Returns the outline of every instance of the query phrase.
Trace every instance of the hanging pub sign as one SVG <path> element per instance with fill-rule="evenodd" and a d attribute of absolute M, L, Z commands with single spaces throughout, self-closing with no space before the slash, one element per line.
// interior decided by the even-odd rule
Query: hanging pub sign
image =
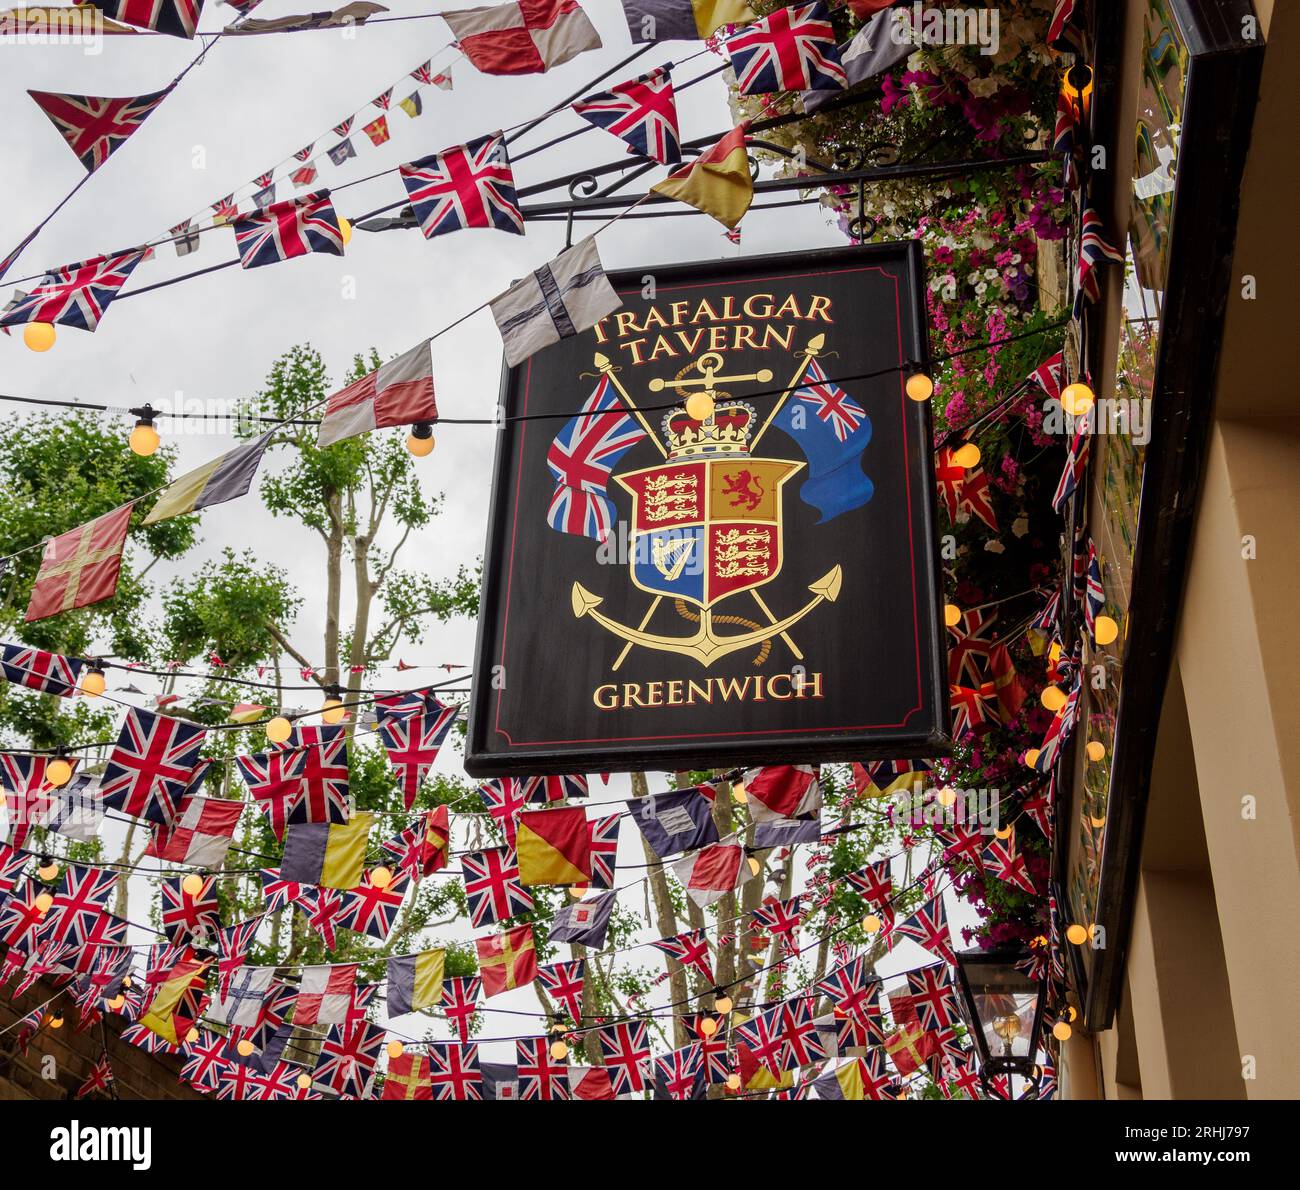
<path fill-rule="evenodd" d="M 611 276 L 624 305 L 589 331 L 561 341 L 505 373 L 502 398 L 506 417 L 497 453 L 465 769 L 477 776 L 647 769 L 663 770 L 936 755 L 949 744 L 947 689 L 943 672 L 929 403 L 907 400 L 904 384 L 907 361 L 924 361 L 922 259 L 917 245 L 896 244 L 634 270 Z"/>

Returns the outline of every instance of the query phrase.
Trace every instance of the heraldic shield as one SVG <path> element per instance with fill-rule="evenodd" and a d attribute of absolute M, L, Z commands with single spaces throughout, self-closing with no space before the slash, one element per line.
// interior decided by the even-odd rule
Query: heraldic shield
<path fill-rule="evenodd" d="M 743 457 L 672 461 L 615 477 L 632 496 L 633 504 L 629 562 L 633 584 L 650 594 L 680 599 L 706 609 L 729 595 L 765 585 L 780 572 L 783 554 L 782 525 L 782 486 L 805 465 L 797 461 Z"/>

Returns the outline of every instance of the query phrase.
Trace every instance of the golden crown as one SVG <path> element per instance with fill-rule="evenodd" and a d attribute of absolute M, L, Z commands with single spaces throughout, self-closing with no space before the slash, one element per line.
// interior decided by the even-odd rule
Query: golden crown
<path fill-rule="evenodd" d="M 663 434 L 669 446 L 669 457 L 673 458 L 723 454 L 747 454 L 756 415 L 754 408 L 745 402 L 724 399 L 717 402 L 712 414 L 703 420 L 693 417 L 683 409 L 670 411 L 663 419 Z"/>

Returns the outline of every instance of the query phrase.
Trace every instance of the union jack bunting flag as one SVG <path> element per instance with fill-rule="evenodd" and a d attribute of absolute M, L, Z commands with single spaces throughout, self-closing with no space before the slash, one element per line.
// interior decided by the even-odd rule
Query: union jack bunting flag
<path fill-rule="evenodd" d="M 1096 302 L 1100 297 L 1100 284 L 1097 268 L 1106 263 L 1121 263 L 1124 255 L 1112 246 L 1103 233 L 1103 222 L 1099 214 L 1091 208 L 1086 208 L 1082 215 L 1079 254 L 1076 273 L 1076 288 L 1073 311 L 1074 318 L 1080 316 L 1086 302 Z"/>
<path fill-rule="evenodd" d="M 955 963 L 955 956 L 951 943 L 945 908 L 941 896 L 937 896 L 910 916 L 897 924 L 896 933 L 914 939 L 928 951 L 949 964 Z"/>
<path fill-rule="evenodd" d="M 283 841 L 292 811 L 301 799 L 306 759 L 306 748 L 236 756 L 236 763 L 252 797 L 266 815 L 271 829 L 277 839 Z"/>
<path fill-rule="evenodd" d="M 267 265 L 313 253 L 345 255 L 338 219 L 327 192 L 322 191 L 269 206 L 264 210 L 237 218 L 233 225 L 241 266 L 246 269 Z"/>
<path fill-rule="evenodd" d="M 648 1039 L 648 1025 L 645 1019 L 619 1023 L 597 1030 L 597 1039 L 605 1066 L 611 1071 L 615 1095 L 642 1092 L 647 1086 L 651 1051 Z"/>
<path fill-rule="evenodd" d="M 468 1043 L 469 1031 L 482 990 L 482 983 L 479 976 L 457 977 L 444 979 L 442 1006 L 444 1015 L 457 1029 L 463 1046 Z"/>
<path fill-rule="evenodd" d="M 974 608 L 963 612 L 958 624 L 948 626 L 948 631 L 954 639 L 949 643 L 949 682 L 960 683 L 964 672 L 974 682 L 980 682 L 994 643 L 988 638 L 997 619 L 997 610 Z"/>
<path fill-rule="evenodd" d="M 699 1097 L 702 1079 L 702 1057 L 700 1047 L 696 1042 L 679 1049 L 671 1051 L 655 1060 L 654 1066 L 657 1086 L 661 1086 L 670 1100 L 689 1101 Z"/>
<path fill-rule="evenodd" d="M 100 785 L 101 799 L 105 805 L 135 817 L 170 825 L 199 761 L 199 753 L 205 738 L 205 730 L 200 726 L 138 708 L 129 708 L 116 745 L 109 757 Z"/>
<path fill-rule="evenodd" d="M 814 986 L 814 992 L 830 997 L 838 1015 L 850 1018 L 874 1030 L 878 1039 L 883 1039 L 883 1022 L 881 1004 L 881 982 L 867 976 L 865 957 L 858 957 L 835 969 Z"/>
<path fill-rule="evenodd" d="M 550 1053 L 551 1039 L 547 1037 L 516 1040 L 519 1100 L 569 1100 L 570 1092 L 567 1061 L 553 1059 Z"/>
<path fill-rule="evenodd" d="M 1065 187 L 1071 189 L 1077 185 L 1079 178 L 1078 166 L 1075 157 L 1075 132 L 1079 117 L 1074 103 L 1063 88 L 1058 92 L 1052 147 L 1052 152 L 1062 158 L 1062 180 Z"/>
<path fill-rule="evenodd" d="M 1080 683 L 1076 681 L 1068 694 L 1066 703 L 1055 715 L 1047 731 L 1033 767 L 1040 773 L 1049 774 L 1054 769 L 1060 750 L 1071 736 L 1077 718 Z"/>
<path fill-rule="evenodd" d="M 801 895 L 784 901 L 774 898 L 770 898 L 758 908 L 751 912 L 751 921 L 755 927 L 772 935 L 790 940 L 797 934 L 801 921 L 803 899 Z"/>
<path fill-rule="evenodd" d="M 650 945 L 680 962 L 685 967 L 698 973 L 707 984 L 714 984 L 715 980 L 710 958 L 708 938 L 702 928 L 685 932 L 671 938 L 654 941 Z"/>
<path fill-rule="evenodd" d="M 210 876 L 202 878 L 202 886 L 197 894 L 192 895 L 184 890 L 182 885 L 189 877 L 177 876 L 163 878 L 160 883 L 163 931 L 172 942 L 186 940 L 196 935 L 211 935 L 220 927 L 220 908 L 216 891 L 216 877 Z"/>
<path fill-rule="evenodd" d="M 508 846 L 513 847 L 515 843 L 517 823 L 520 812 L 527 803 L 523 793 L 522 783 L 515 778 L 505 777 L 488 780 L 480 785 L 479 794 L 488 812 L 501 828 Z"/>
<path fill-rule="evenodd" d="M 991 497 L 992 492 L 987 475 L 981 467 L 975 467 L 968 471 L 961 486 L 961 494 L 958 507 L 958 521 L 964 519 L 962 513 L 976 516 L 992 529 L 997 530 L 997 520 Z"/>
<path fill-rule="evenodd" d="M 21 978 L 12 991 L 13 998 L 18 998 L 41 978 L 58 971 L 66 973 L 70 970 L 65 964 L 79 948 L 75 942 L 49 940 L 51 941 L 39 941 L 29 960 Z"/>
<path fill-rule="evenodd" d="M 590 95 L 573 104 L 574 111 L 586 120 L 624 140 L 634 152 L 663 164 L 675 164 L 681 161 L 680 142 L 675 102 L 670 70 L 666 66 L 614 87 L 606 92 Z"/>
<path fill-rule="evenodd" d="M 1038 366 L 1031 374 L 1030 378 L 1044 393 L 1050 399 L 1059 400 L 1064 386 L 1064 370 L 1063 353 L 1059 351 Z"/>
<path fill-rule="evenodd" d="M 617 521 L 617 511 L 607 492 L 607 485 L 613 468 L 627 451 L 645 437 L 645 432 L 617 396 L 608 375 L 602 375 L 593 392 L 584 404 L 580 415 L 570 420 L 555 437 L 547 452 L 547 465 L 556 483 L 546 522 L 556 531 L 586 536 L 603 542 Z"/>
<path fill-rule="evenodd" d="M 466 896 L 474 928 L 498 924 L 519 914 L 529 912 L 534 906 L 533 896 L 520 883 L 516 857 L 512 848 L 500 847 L 462 854 L 461 860 Z"/>
<path fill-rule="evenodd" d="M 23 847 L 32 828 L 46 823 L 54 803 L 55 790 L 45 781 L 45 773 L 52 757 L 0 753 L 0 784 L 6 792 L 5 803 L 14 846 Z"/>
<path fill-rule="evenodd" d="M 336 928 L 343 910 L 343 893 L 334 889 L 311 887 L 305 887 L 297 901 L 306 912 L 309 926 L 319 934 L 328 950 L 334 950 L 336 943 Z"/>
<path fill-rule="evenodd" d="M 1023 855 L 1016 848 L 1013 827 L 1012 834 L 1006 839 L 992 838 L 982 851 L 982 860 L 986 873 L 1033 895 L 1037 890 Z"/>
<path fill-rule="evenodd" d="M 158 106 L 169 92 L 165 91 L 129 97 L 101 97 L 33 91 L 27 92 L 50 120 L 88 172 L 98 169 L 126 140 Z"/>
<path fill-rule="evenodd" d="M 353 126 L 354 116 L 349 116 L 339 124 L 334 126 L 333 131 L 335 135 L 342 137 L 347 137 Z"/>
<path fill-rule="evenodd" d="M 96 0 L 96 7 L 109 19 L 140 28 L 191 40 L 195 35 L 204 0 Z"/>
<path fill-rule="evenodd" d="M 734 69 L 740 94 L 747 95 L 786 91 L 833 90 L 845 88 L 847 82 L 829 13 L 824 3 L 819 0 L 815 3 L 778 9 L 723 41 Z"/>
<path fill-rule="evenodd" d="M 0 902 L 13 891 L 18 879 L 29 860 L 29 855 L 0 840 Z"/>
<path fill-rule="evenodd" d="M 297 728 L 293 742 L 302 746 L 303 769 L 301 794 L 296 802 L 289 807 L 289 823 L 345 823 L 351 818 L 348 801 L 349 777 L 346 724 Z"/>
<path fill-rule="evenodd" d="M 394 925 L 411 881 L 409 876 L 397 875 L 382 889 L 372 884 L 368 872 L 362 884 L 341 894 L 342 906 L 336 920 L 338 926 L 385 942 Z"/>
<path fill-rule="evenodd" d="M 42 693 L 66 697 L 76 690 L 79 677 L 86 663 L 82 660 L 40 650 L 24 645 L 6 643 L 0 646 L 0 670 L 6 680 Z"/>
<path fill-rule="evenodd" d="M 432 66 L 432 60 L 428 60 L 410 72 L 410 77 L 414 79 L 419 83 L 431 85 L 435 83 L 435 78 Z"/>
<path fill-rule="evenodd" d="M 1088 536 L 1087 541 L 1083 599 L 1083 611 L 1086 628 L 1090 636 L 1095 633 L 1096 618 L 1105 605 L 1105 594 L 1099 556 L 1092 539 Z"/>
<path fill-rule="evenodd" d="M 383 717 L 380 724 L 380 736 L 390 762 L 398 777 L 406 809 L 412 808 L 421 781 L 434 763 L 459 711 L 458 706 L 435 703 L 434 709 L 413 715 Z"/>
<path fill-rule="evenodd" d="M 235 973 L 246 964 L 249 950 L 264 917 L 262 913 L 251 918 L 216 930 L 219 955 L 218 970 L 220 997 L 224 999 L 229 995 L 230 982 Z"/>
<path fill-rule="evenodd" d="M 136 248 L 93 258 L 86 261 L 62 266 L 44 275 L 33 289 L 13 302 L 0 313 L 0 326 L 6 327 L 34 322 L 56 323 L 94 332 L 109 306 L 145 255 L 145 248 Z"/>
<path fill-rule="evenodd" d="M 966 469 L 954 459 L 955 450 L 946 446 L 936 451 L 935 462 L 935 475 L 938 492 L 950 522 L 956 521 L 961 499 L 962 487 L 966 477 Z"/>
<path fill-rule="evenodd" d="M 559 962 L 539 967 L 538 974 L 542 987 L 558 1002 L 563 1005 L 573 1023 L 582 1023 L 582 1000 L 585 983 L 585 959 L 571 962 Z"/>
<path fill-rule="evenodd" d="M 428 1044 L 429 1074 L 433 1100 L 450 1101 L 480 1101 L 483 1096 L 483 1079 L 477 1043 L 459 1044 L 452 1042 L 432 1042 Z"/>
<path fill-rule="evenodd" d="M 205 1027 L 199 1027 L 199 1036 L 195 1041 L 187 1043 L 185 1050 L 186 1058 L 180 1072 L 180 1078 L 197 1089 L 211 1093 L 216 1091 L 220 1073 L 231 1065 L 230 1060 L 223 1055 L 227 1045 L 225 1037 Z M 141 1031 L 151 1037 L 158 1036 L 150 1030 L 136 1026 Z"/>
<path fill-rule="evenodd" d="M 393 92 L 393 86 L 389 88 L 372 100 L 372 105 L 382 110 L 388 110 L 390 106 Z"/>
<path fill-rule="evenodd" d="M 786 1002 L 782 1007 L 781 1027 L 783 1049 L 781 1063 L 783 1069 L 806 1066 L 826 1060 L 828 1056 L 822 1036 L 814 1017 L 814 1001 L 812 997 L 800 996 Z"/>
<path fill-rule="evenodd" d="M 1059 52 L 1082 53 L 1083 45 L 1082 33 L 1075 27 L 1075 20 L 1080 8 L 1078 0 L 1056 0 L 1048 28 L 1046 39 L 1048 45 Z"/>
<path fill-rule="evenodd" d="M 253 1098 L 254 1082 L 257 1072 L 253 1067 L 237 1062 L 230 1061 L 216 1073 L 217 1084 L 215 1098 L 220 1101 L 247 1101 Z"/>
<path fill-rule="evenodd" d="M 587 797 L 589 792 L 587 777 L 579 775 L 555 775 L 524 778 L 522 794 L 527 803 L 553 803 L 569 799 Z"/>
<path fill-rule="evenodd" d="M 945 1055 L 942 1062 L 943 1078 L 941 1089 L 947 1098 L 952 1098 L 954 1094 L 961 1093 L 971 1099 L 977 1099 L 981 1097 L 980 1067 L 978 1057 L 974 1049 L 962 1051 L 961 1055 Z"/>
<path fill-rule="evenodd" d="M 955 985 L 946 967 L 936 965 L 905 973 L 912 1006 L 924 1031 L 936 1031 L 954 1026 L 960 1021 L 960 1009 Z"/>
<path fill-rule="evenodd" d="M 115 1081 L 113 1072 L 106 1050 L 103 1050 L 99 1059 L 91 1068 L 86 1078 L 76 1092 L 74 1098 L 79 1100 L 93 1094 L 110 1094 L 116 1099 Z"/>
<path fill-rule="evenodd" d="M 82 947 L 91 937 L 100 918 L 106 916 L 108 903 L 116 893 L 119 874 L 101 868 L 78 864 L 68 864 L 59 887 L 55 892 L 38 936 L 41 943 L 71 942 Z"/>
<path fill-rule="evenodd" d="M 1078 488 L 1086 472 L 1090 453 L 1090 449 L 1093 412 L 1090 408 L 1088 414 L 1076 420 L 1076 427 L 1069 446 L 1064 467 L 1052 500 L 1053 507 L 1058 513 L 1063 515 L 1067 503 Z"/>
<path fill-rule="evenodd" d="M 293 154 L 294 158 L 301 162 L 307 162 L 311 157 L 312 151 L 314 147 L 314 142 L 307 145 Z"/>
<path fill-rule="evenodd" d="M 255 1073 L 250 1081 L 250 1100 L 259 1102 L 292 1100 L 300 1097 L 300 1092 L 296 1081 L 301 1069 L 285 1061 L 277 1061 L 269 1071 Z"/>
<path fill-rule="evenodd" d="M 784 1005 L 777 1006 L 758 1013 L 748 1021 L 735 1027 L 733 1032 L 738 1052 L 743 1047 L 757 1064 L 779 1079 L 784 1067 Z"/>
<path fill-rule="evenodd" d="M 262 869 L 260 873 L 264 902 L 264 912 L 271 913 L 286 908 L 303 896 L 308 887 L 297 882 L 281 879 L 280 869 Z"/>
<path fill-rule="evenodd" d="M 517 234 L 524 233 L 523 217 L 518 208 L 515 186 L 504 137 L 498 132 L 400 166 L 399 172 L 425 237 L 430 238 L 466 228 L 492 228 Z"/>
<path fill-rule="evenodd" d="M 980 733 L 991 730 L 994 725 L 989 706 L 996 703 L 997 688 L 994 682 L 988 681 L 974 687 L 950 685 L 950 700 L 953 719 L 953 733 L 956 738 L 969 732 Z"/>
<path fill-rule="evenodd" d="M 892 919 L 892 907 L 891 900 L 893 893 L 891 864 L 886 859 L 865 865 L 862 869 L 844 874 L 844 878 L 850 886 L 872 905 L 882 910 Z"/>
<path fill-rule="evenodd" d="M 232 193 L 211 204 L 211 208 L 214 213 L 213 225 L 230 222 L 238 215 L 238 209 Z"/>
<path fill-rule="evenodd" d="M 589 884 L 592 889 L 604 890 L 613 889 L 616 870 L 616 859 L 622 814 L 616 813 L 605 817 L 589 820 L 588 824 L 589 846 L 591 861 L 591 877 Z"/>
<path fill-rule="evenodd" d="M 839 442 L 843 443 L 859 428 L 866 416 L 865 410 L 837 385 L 830 381 L 816 358 L 810 356 L 801 385 L 792 395 L 792 399 L 806 405 L 817 419 L 827 424 Z"/>

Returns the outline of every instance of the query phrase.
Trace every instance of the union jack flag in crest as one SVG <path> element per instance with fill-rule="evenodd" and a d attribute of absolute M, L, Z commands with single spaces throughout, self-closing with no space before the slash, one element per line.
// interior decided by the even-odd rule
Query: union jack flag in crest
<path fill-rule="evenodd" d="M 44 275 L 32 291 L 11 303 L 0 315 L 0 326 L 12 326 L 35 322 L 57 323 L 93 332 L 109 306 L 145 255 L 146 249 L 136 248 L 93 258 L 86 261 L 62 266 Z"/>
<path fill-rule="evenodd" d="M 100 97 L 32 91 L 28 93 L 54 125 L 87 171 L 92 172 L 100 167 L 116 149 L 120 147 L 167 95 L 169 90 L 128 97 Z"/>
<path fill-rule="evenodd" d="M 827 378 L 823 369 L 815 358 L 810 358 L 802 384 L 791 396 L 809 407 L 818 419 L 827 423 L 834 433 L 837 440 L 842 443 L 859 428 L 866 416 L 865 410 L 845 392 Z"/>
<path fill-rule="evenodd" d="M 634 152 L 663 164 L 675 164 L 682 161 L 676 108 L 670 71 L 665 67 L 612 87 L 609 91 L 588 96 L 573 105 L 574 111 L 589 122 L 615 135 L 629 144 Z"/>
<path fill-rule="evenodd" d="M 524 233 L 523 217 L 518 208 L 514 181 L 504 137 L 497 132 L 436 153 L 399 167 L 399 172 L 425 237 L 429 238 L 467 228 L 492 228 L 516 234 Z"/>
<path fill-rule="evenodd" d="M 237 218 L 233 224 L 242 269 L 254 268 L 313 253 L 322 253 L 344 256 L 344 248 L 338 218 L 326 191 L 268 205 L 264 210 Z"/>
<path fill-rule="evenodd" d="M 617 518 L 615 506 L 607 493 L 607 485 L 613 468 L 627 451 L 645 437 L 645 432 L 628 412 L 614 392 L 608 375 L 603 374 L 593 393 L 584 404 L 581 414 L 569 421 L 554 439 L 547 453 L 547 465 L 557 483 L 547 514 L 548 525 L 556 531 L 580 535 L 603 541 L 612 529 Z"/>
<path fill-rule="evenodd" d="M 777 9 L 723 42 L 732 61 L 740 94 L 747 95 L 785 91 L 834 90 L 846 87 L 847 78 L 841 63 L 833 27 L 825 4 L 818 0 L 814 3 Z"/>

